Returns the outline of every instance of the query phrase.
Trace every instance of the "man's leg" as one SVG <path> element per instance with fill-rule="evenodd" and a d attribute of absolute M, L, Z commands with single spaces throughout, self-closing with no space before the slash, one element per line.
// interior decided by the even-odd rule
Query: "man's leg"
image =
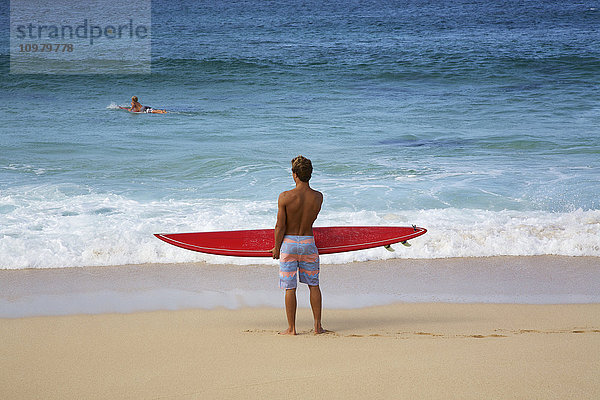
<path fill-rule="evenodd" d="M 314 333 L 317 334 L 325 333 L 326 332 L 322 327 L 321 323 L 322 303 L 322 298 L 320 288 L 317 284 L 316 286 L 309 286 L 310 292 L 310 301 L 313 314 L 315 327 L 314 328 Z"/>
<path fill-rule="evenodd" d="M 297 306 L 296 295 L 296 288 L 292 289 L 286 289 L 285 298 L 286 313 L 287 317 L 288 325 L 288 329 L 284 331 L 280 332 L 280 334 L 287 335 L 296 335 L 295 325 L 296 311 Z"/>

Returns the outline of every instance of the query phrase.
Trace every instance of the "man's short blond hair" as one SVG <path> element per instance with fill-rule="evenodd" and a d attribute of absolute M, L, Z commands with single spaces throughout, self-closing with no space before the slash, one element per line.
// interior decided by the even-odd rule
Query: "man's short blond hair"
<path fill-rule="evenodd" d="M 301 181 L 306 182 L 310 180 L 312 173 L 312 164 L 310 160 L 300 155 L 291 160 L 292 166 L 292 172 L 296 174 L 296 175 Z"/>

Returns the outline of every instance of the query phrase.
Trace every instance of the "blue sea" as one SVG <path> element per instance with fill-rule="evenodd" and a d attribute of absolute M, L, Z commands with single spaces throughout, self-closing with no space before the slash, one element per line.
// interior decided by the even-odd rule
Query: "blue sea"
<path fill-rule="evenodd" d="M 151 263 L 273 263 L 269 260 L 226 258 L 195 253 L 169 246 L 153 237 L 153 233 L 265 228 L 274 226 L 279 192 L 293 188 L 289 161 L 300 153 L 314 161 L 313 187 L 324 193 L 324 205 L 316 225 L 419 225 L 429 232 L 393 253 L 378 249 L 323 257 L 324 264 L 381 259 L 551 255 L 600 257 L 600 2 L 544 0 L 350 1 L 207 1 L 193 2 L 152 0 L 151 73 L 128 74 L 11 74 L 7 6 L 2 6 L 0 64 L 0 268 L 9 269 L 100 266 Z M 117 108 L 128 105 L 134 94 L 142 104 L 170 111 L 166 115 L 132 114 Z"/>

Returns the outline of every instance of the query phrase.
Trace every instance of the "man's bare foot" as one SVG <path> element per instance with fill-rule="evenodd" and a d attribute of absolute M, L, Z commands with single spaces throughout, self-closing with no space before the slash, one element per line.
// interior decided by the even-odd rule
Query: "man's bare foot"
<path fill-rule="evenodd" d="M 297 335 L 295 329 L 291 329 L 289 328 L 283 331 L 279 332 L 280 335 Z"/>
<path fill-rule="evenodd" d="M 324 334 L 328 333 L 332 333 L 334 332 L 325 329 L 321 327 L 318 327 L 318 328 L 314 330 L 314 335 Z"/>

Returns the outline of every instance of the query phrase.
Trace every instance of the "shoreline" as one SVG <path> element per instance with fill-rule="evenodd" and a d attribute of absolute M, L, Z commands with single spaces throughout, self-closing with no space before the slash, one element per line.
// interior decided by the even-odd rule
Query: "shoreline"
<path fill-rule="evenodd" d="M 0 270 L 0 318 L 14 318 L 47 315 L 126 313 L 142 311 L 192 309 L 279 307 L 283 304 L 283 293 L 278 287 L 277 264 L 247 266 L 198 263 L 194 264 L 148 264 L 119 266 L 46 269 Z M 521 256 L 439 259 L 394 259 L 343 264 L 324 264 L 321 268 L 321 286 L 323 293 L 323 304 L 326 309 L 352 309 L 399 303 L 499 303 L 522 304 L 575 304 L 600 303 L 600 257 L 532 256 L 522 257 Z M 309 308 L 306 285 L 300 285 L 298 291 L 298 303 L 301 308 Z"/>
<path fill-rule="evenodd" d="M 350 261 L 338 263 L 321 261 L 321 266 L 367 265 L 377 263 L 382 263 L 386 264 L 400 262 L 406 263 L 411 262 L 437 262 L 446 261 L 450 263 L 457 262 L 462 262 L 470 260 L 516 259 L 554 259 L 577 260 L 588 260 L 591 262 L 600 262 L 600 256 L 577 255 L 538 254 L 536 255 L 501 255 L 467 256 L 430 258 L 413 257 L 388 258 Z M 107 265 L 87 265 L 81 266 L 47 267 L 9 268 L 0 266 L 0 273 L 7 271 L 38 271 L 61 270 L 98 269 L 112 268 L 135 267 L 153 266 L 157 267 L 198 266 L 231 267 L 241 268 L 248 267 L 265 267 L 278 266 L 277 261 L 273 260 L 273 264 L 264 264 L 259 262 L 247 264 L 233 263 L 213 263 L 208 261 L 157 263 L 152 262 L 144 263 L 134 263 Z M 254 259 L 258 260 L 263 258 L 216 256 L 225 259 L 233 259 L 237 258 L 246 259 Z M 330 256 L 330 254 L 325 255 L 320 255 L 321 258 Z M 363 251 L 362 249 L 355 252 Z"/>
<path fill-rule="evenodd" d="M 315 336 L 311 334 L 312 320 L 310 310 L 300 309 L 298 313 L 299 337 L 282 337 L 276 333 L 286 325 L 284 309 L 258 308 L 138 312 L 127 314 L 78 315 L 8 319 L 0 319 L 0 338 L 3 342 L 0 366 L 4 372 L 0 378 L 0 397 L 7 400 L 26 398 L 64 399 L 139 398 L 170 399 L 213 398 L 272 398 L 286 392 L 286 399 L 306 397 L 307 384 L 320 398 L 349 399 L 405 397 L 435 399 L 524 398 L 567 399 L 596 398 L 600 395 L 600 362 L 594 349 L 600 346 L 600 304 L 541 305 L 417 303 L 392 305 L 348 310 L 324 310 L 324 327 L 334 333 Z"/>

